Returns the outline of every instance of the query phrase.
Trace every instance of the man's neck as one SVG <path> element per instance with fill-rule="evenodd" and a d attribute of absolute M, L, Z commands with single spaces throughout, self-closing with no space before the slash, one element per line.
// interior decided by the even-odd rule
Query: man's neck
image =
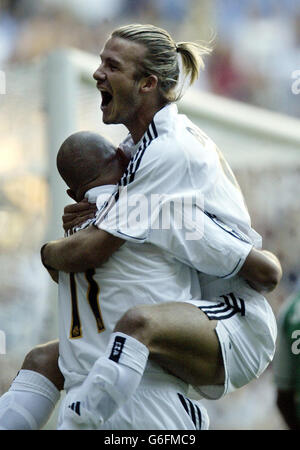
<path fill-rule="evenodd" d="M 127 126 L 128 129 L 135 144 L 138 143 L 147 130 L 153 118 L 157 112 L 165 106 L 165 104 L 164 104 L 152 108 L 140 110 L 136 116 L 136 120 L 131 124 Z"/>

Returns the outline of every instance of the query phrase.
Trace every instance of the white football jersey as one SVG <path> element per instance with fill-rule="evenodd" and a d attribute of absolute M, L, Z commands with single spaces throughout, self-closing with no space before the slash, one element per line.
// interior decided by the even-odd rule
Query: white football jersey
<path fill-rule="evenodd" d="M 221 277 L 233 277 L 240 269 L 252 246 L 261 247 L 261 238 L 251 227 L 250 218 L 241 192 L 232 172 L 214 143 L 185 116 L 178 114 L 176 104 L 171 104 L 157 112 L 140 142 L 135 145 L 129 135 L 122 144 L 125 150 L 131 150 L 133 155 L 126 171 L 119 184 L 119 190 L 112 197 L 96 221 L 96 226 L 123 239 L 138 243 L 152 243 L 170 252 L 182 261 L 193 266 L 199 271 Z M 180 213 L 187 225 L 193 225 L 200 235 L 191 239 L 186 236 L 186 226 L 180 228 L 176 226 L 175 216 L 180 208 L 180 199 L 182 208 Z M 169 223 L 161 227 L 163 205 L 169 205 L 174 198 L 179 204 L 177 211 L 169 213 Z M 213 238 L 212 233 L 218 227 L 224 231 Z M 193 219 L 194 210 L 200 213 Z M 224 257 L 220 256 L 223 244 Z M 230 241 L 224 244 L 224 236 Z M 211 245 L 211 254 L 206 248 Z"/>

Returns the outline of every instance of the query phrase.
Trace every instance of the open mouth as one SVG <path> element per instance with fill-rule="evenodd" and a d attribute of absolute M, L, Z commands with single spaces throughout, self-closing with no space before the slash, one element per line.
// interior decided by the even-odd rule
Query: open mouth
<path fill-rule="evenodd" d="M 102 99 L 101 107 L 103 108 L 108 106 L 111 101 L 113 97 L 112 96 L 109 92 L 105 91 L 101 91 Z"/>

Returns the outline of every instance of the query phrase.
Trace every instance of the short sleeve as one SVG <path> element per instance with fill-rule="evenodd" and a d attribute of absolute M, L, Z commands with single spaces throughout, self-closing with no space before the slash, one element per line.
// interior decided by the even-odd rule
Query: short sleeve
<path fill-rule="evenodd" d="M 157 246 L 172 254 L 175 258 L 188 265 L 200 272 L 210 275 L 214 275 L 223 278 L 230 278 L 235 276 L 240 270 L 253 246 L 240 237 L 228 227 L 224 228 L 215 222 L 197 206 L 193 205 L 192 207 L 182 207 L 182 215 L 177 213 L 177 218 L 175 208 L 169 213 L 170 220 L 168 229 L 151 228 L 147 242 Z"/>
<path fill-rule="evenodd" d="M 154 245 L 167 252 L 180 261 L 201 272 L 224 278 L 231 278 L 239 272 L 252 248 L 252 244 L 226 226 L 216 221 L 202 210 L 203 201 L 201 194 L 194 191 L 180 195 L 166 196 L 159 202 L 150 214 L 151 219 L 144 228 L 135 227 L 135 233 L 133 238 L 132 228 L 116 226 L 106 220 L 99 225 L 101 229 L 127 240 L 141 243 L 146 242 Z"/>

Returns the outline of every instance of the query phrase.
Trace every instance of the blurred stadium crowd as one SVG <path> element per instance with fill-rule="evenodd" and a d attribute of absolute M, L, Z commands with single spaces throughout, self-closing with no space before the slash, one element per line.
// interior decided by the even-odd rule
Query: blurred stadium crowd
<path fill-rule="evenodd" d="M 8 336 L 8 350 L 17 349 L 17 341 L 20 337 L 31 336 L 26 342 L 39 343 L 41 334 L 44 339 L 53 338 L 52 326 L 47 317 L 47 309 L 38 298 L 45 296 L 46 275 L 39 266 L 37 254 L 47 221 L 47 180 L 40 174 L 46 159 L 43 101 L 40 93 L 42 89 L 41 81 L 34 70 L 15 71 L 16 67 L 27 67 L 49 51 L 61 47 L 74 47 L 97 55 L 111 30 L 116 26 L 133 22 L 152 23 L 167 29 L 176 40 L 213 40 L 214 51 L 206 60 L 206 68 L 196 85 L 198 89 L 292 116 L 300 118 L 300 96 L 291 90 L 296 71 L 300 69 L 300 1 L 293 0 L 84 0 L 0 0 L 0 70 L 14 69 L 10 81 L 14 95 L 9 95 L 5 111 L 0 107 L 0 130 L 3 153 L 0 170 L 0 226 L 10 232 L 0 236 L 0 306 L 0 330 L 12 327 L 16 316 L 21 327 L 14 335 Z M 278 255 L 284 267 L 284 276 L 280 287 L 272 297 L 275 313 L 298 284 L 300 279 L 299 249 L 295 243 L 300 241 L 299 221 L 300 217 L 299 203 L 294 200 L 300 196 L 300 157 L 296 167 L 239 168 L 237 176 L 246 198 L 254 226 L 263 237 L 264 246 Z M 259 427 L 259 422 L 270 428 L 280 426 L 280 420 L 272 425 L 274 417 L 260 418 L 250 411 L 264 391 L 267 407 L 274 408 L 273 392 L 270 388 L 270 374 L 262 384 L 255 391 L 255 386 L 236 395 L 237 405 L 250 407 L 248 417 L 257 417 L 253 424 L 241 418 L 240 427 Z M 6 373 L 5 379 L 0 377 L 0 393 L 6 389 L 20 359 L 21 352 L 15 359 L 0 359 L 0 373 L 3 362 Z M 224 425 L 225 409 L 229 428 L 236 419 L 227 413 L 235 414 L 229 400 L 217 404 L 214 418 L 216 422 Z M 34 308 L 43 321 L 32 326 L 30 301 L 33 297 L 37 299 Z"/>
<path fill-rule="evenodd" d="M 207 68 L 198 85 L 214 93 L 292 115 L 300 116 L 299 100 L 291 91 L 293 73 L 298 69 L 296 62 L 300 60 L 300 3 L 296 0 L 246 0 L 242 2 L 235 0 L 116 0 L 109 2 L 102 0 L 89 0 L 82 2 L 75 0 L 66 0 L 62 2 L 55 0 L 0 0 L 0 65 L 10 62 L 29 60 L 57 46 L 73 46 L 95 54 L 99 54 L 99 46 L 115 24 L 142 21 L 164 26 L 178 39 L 210 40 L 214 36 L 214 52 L 207 62 Z"/>

